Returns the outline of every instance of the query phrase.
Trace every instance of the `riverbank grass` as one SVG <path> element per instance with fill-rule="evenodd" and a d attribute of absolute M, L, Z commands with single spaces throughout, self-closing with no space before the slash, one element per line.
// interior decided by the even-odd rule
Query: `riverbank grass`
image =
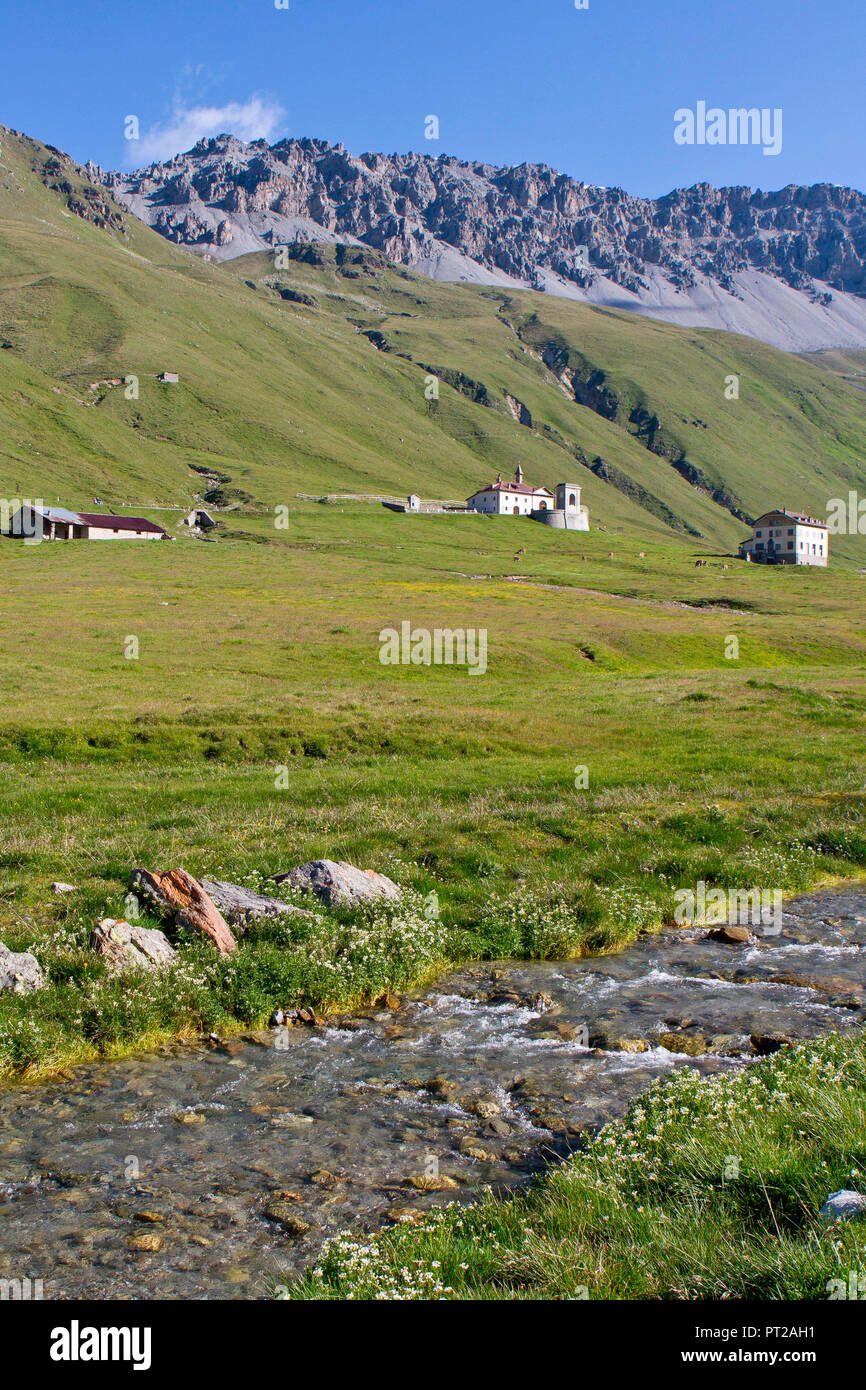
<path fill-rule="evenodd" d="M 655 1084 L 620 1121 L 606 1125 L 582 1150 L 512 1201 L 498 1202 L 491 1197 L 470 1208 L 454 1204 L 425 1212 L 417 1225 L 397 1226 L 369 1240 L 344 1234 L 327 1243 L 314 1269 L 299 1281 L 276 1287 L 276 1297 L 301 1300 L 454 1299 L 458 1300 L 763 1299 L 839 1300 L 866 1294 L 866 1218 L 829 1225 L 819 1213 L 828 1195 L 839 1188 L 866 1192 L 866 1042 L 862 1035 L 805 1043 L 741 1070 L 704 1081 L 689 1067 Z"/>

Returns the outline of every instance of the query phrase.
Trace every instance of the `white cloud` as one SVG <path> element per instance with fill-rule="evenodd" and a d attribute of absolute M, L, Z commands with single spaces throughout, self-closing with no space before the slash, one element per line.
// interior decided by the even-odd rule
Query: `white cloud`
<path fill-rule="evenodd" d="M 128 142 L 126 162 L 137 168 L 168 159 L 191 148 L 200 139 L 226 133 L 232 134 L 246 142 L 263 138 L 271 142 L 283 124 L 286 112 L 275 100 L 253 95 L 245 103 L 233 102 L 220 106 L 184 106 L 176 103 L 169 120 L 143 130 L 139 140 Z"/>

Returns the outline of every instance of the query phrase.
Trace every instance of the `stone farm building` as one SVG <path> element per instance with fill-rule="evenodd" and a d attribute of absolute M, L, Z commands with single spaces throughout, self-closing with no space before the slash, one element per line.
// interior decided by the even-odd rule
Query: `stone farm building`
<path fill-rule="evenodd" d="M 10 534 L 15 537 L 66 540 L 78 539 L 139 540 L 168 539 L 167 533 L 156 524 L 138 517 L 73 512 L 59 507 L 47 507 L 25 502 L 10 518 Z"/>
<path fill-rule="evenodd" d="M 740 545 L 740 558 L 760 563 L 828 566 L 829 534 L 827 524 L 818 519 L 780 509 L 763 514 L 753 523 L 753 536 Z"/>

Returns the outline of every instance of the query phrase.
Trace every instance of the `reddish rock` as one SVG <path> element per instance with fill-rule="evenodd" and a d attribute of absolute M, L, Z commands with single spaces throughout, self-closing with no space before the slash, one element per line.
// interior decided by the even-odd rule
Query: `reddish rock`
<path fill-rule="evenodd" d="M 197 881 L 182 868 L 165 872 L 136 869 L 131 877 L 131 888 L 138 891 L 161 911 L 170 914 L 178 927 L 190 927 L 202 932 L 215 944 L 221 953 L 228 954 L 236 949 L 237 943 L 228 925 L 211 898 Z"/>

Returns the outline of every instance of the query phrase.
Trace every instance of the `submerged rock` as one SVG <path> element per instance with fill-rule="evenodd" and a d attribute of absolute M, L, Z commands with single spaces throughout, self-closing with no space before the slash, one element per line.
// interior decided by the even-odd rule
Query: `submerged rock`
<path fill-rule="evenodd" d="M 124 921 L 106 918 L 99 921 L 91 934 L 90 945 L 104 961 L 110 974 L 119 974 L 134 970 L 147 970 L 153 972 L 172 964 L 178 956 L 162 931 L 141 926 Z"/>
<path fill-rule="evenodd" d="M 311 1230 L 311 1223 L 300 1217 L 294 1208 L 291 1199 L 275 1199 L 270 1201 L 264 1210 L 264 1215 L 271 1221 L 278 1225 L 285 1235 L 295 1239 L 300 1239 Z"/>
<path fill-rule="evenodd" d="M 43 971 L 35 957 L 27 952 L 15 953 L 0 942 L 0 993 L 9 992 L 20 995 L 32 993 L 45 987 L 46 979 Z"/>
<path fill-rule="evenodd" d="M 490 1120 L 500 1116 L 502 1107 L 498 1100 L 492 1097 L 481 1097 L 468 1103 L 466 1107 L 469 1111 L 484 1120 Z"/>
<path fill-rule="evenodd" d="M 458 1150 L 464 1156 L 483 1162 L 495 1162 L 497 1156 L 487 1149 L 476 1137 L 466 1136 L 458 1143 Z"/>
<path fill-rule="evenodd" d="M 332 1189 L 341 1181 L 338 1176 L 329 1170 L 321 1168 L 315 1170 L 308 1175 L 308 1180 L 312 1185 L 329 1190 Z"/>
<path fill-rule="evenodd" d="M 379 899 L 397 900 L 401 894 L 398 885 L 385 876 L 370 870 L 363 870 L 344 862 L 336 862 L 325 859 L 306 863 L 274 876 L 273 881 L 279 883 L 288 882 L 293 889 L 300 892 L 311 892 L 331 906 L 351 906 Z"/>
<path fill-rule="evenodd" d="M 705 1054 L 708 1050 L 708 1045 L 706 1039 L 699 1035 L 690 1035 L 672 1032 L 661 1032 L 658 1038 L 659 1045 L 672 1053 L 696 1057 Z"/>
<path fill-rule="evenodd" d="M 386 1218 L 395 1224 L 414 1224 L 420 1221 L 425 1214 L 423 1210 L 407 1204 L 397 1203 L 388 1208 L 385 1214 Z"/>
<path fill-rule="evenodd" d="M 450 1103 L 455 1101 L 459 1091 L 458 1083 L 445 1077 L 438 1076 L 429 1079 L 424 1085 L 424 1089 L 431 1095 L 436 1097 L 440 1101 L 444 1103 Z"/>
<path fill-rule="evenodd" d="M 127 1242 L 128 1248 L 132 1251 L 144 1253 L 160 1253 L 164 1244 L 164 1236 L 154 1231 L 142 1231 L 130 1236 Z"/>

